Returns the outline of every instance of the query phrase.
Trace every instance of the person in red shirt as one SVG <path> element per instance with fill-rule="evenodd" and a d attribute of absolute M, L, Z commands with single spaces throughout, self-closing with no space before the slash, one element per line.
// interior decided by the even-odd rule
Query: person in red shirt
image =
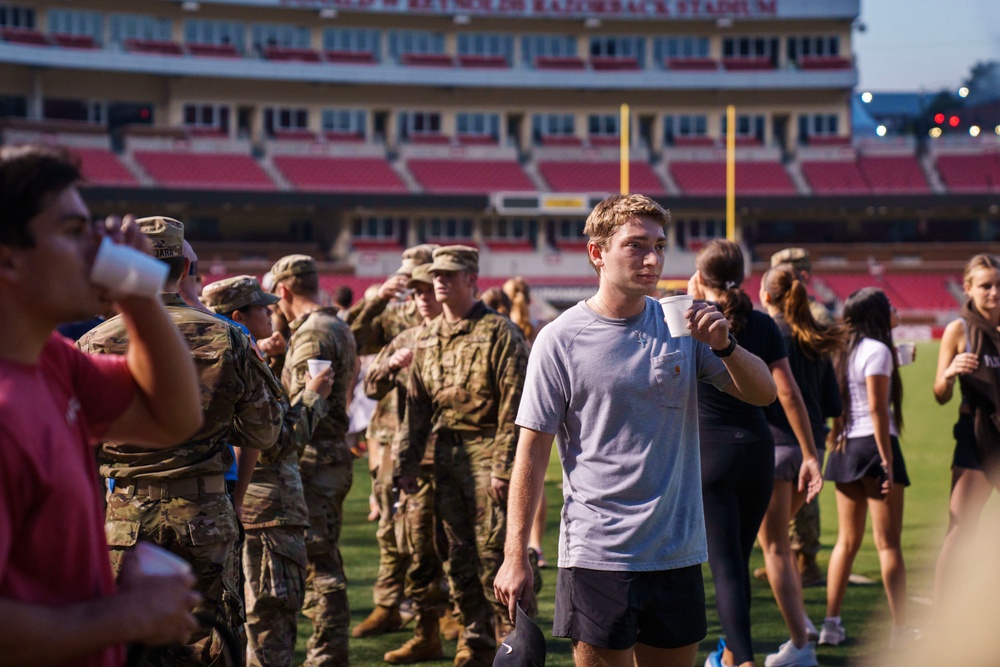
<path fill-rule="evenodd" d="M 151 448 L 167 448 L 187 438 L 202 422 L 196 377 L 186 346 L 158 299 L 102 292 L 87 280 L 101 237 L 142 248 L 145 241 L 130 218 L 95 226 L 76 186 L 82 175 L 72 157 L 58 149 L 30 146 L 0 149 L 0 310 L 5 316 L 0 332 L 0 654 L 4 665 L 74 665 L 90 667 L 113 667 L 124 663 L 124 642 L 153 645 L 183 641 L 197 625 L 190 611 L 198 601 L 191 575 L 153 576 L 142 574 L 134 561 L 126 567 L 116 589 L 105 541 L 93 445 L 103 439 L 135 441 Z M 126 357 L 88 357 L 53 330 L 59 323 L 92 317 L 103 308 L 98 297 L 111 298 L 127 320 L 131 345 Z"/>

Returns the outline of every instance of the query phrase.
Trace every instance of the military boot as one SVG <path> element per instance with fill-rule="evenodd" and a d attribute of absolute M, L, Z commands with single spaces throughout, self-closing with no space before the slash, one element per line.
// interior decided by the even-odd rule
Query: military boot
<path fill-rule="evenodd" d="M 410 664 L 439 659 L 444 656 L 439 634 L 439 623 L 436 609 L 418 615 L 414 637 L 405 643 L 401 648 L 385 653 L 384 661 L 391 664 Z"/>
<path fill-rule="evenodd" d="M 811 554 L 800 551 L 796 551 L 801 582 L 803 588 L 826 585 L 826 578 L 823 572 L 818 566 L 815 554 Z"/>
<path fill-rule="evenodd" d="M 388 607 L 377 605 L 370 615 L 363 621 L 353 628 L 351 634 L 355 638 L 360 638 L 380 635 L 381 634 L 398 630 L 403 626 L 398 607 Z"/>
<path fill-rule="evenodd" d="M 464 628 L 458 620 L 452 610 L 448 609 L 440 618 L 440 630 L 444 639 L 449 640 L 457 640 L 462 634 Z"/>
<path fill-rule="evenodd" d="M 460 641 L 453 665 L 455 667 L 492 667 L 495 656 L 495 651 L 486 649 L 474 650 Z"/>

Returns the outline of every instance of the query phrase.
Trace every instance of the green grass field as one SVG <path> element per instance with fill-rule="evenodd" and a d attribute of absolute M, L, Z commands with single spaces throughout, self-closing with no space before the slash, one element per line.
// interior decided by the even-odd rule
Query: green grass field
<path fill-rule="evenodd" d="M 905 394 L 904 415 L 905 427 L 900 440 L 913 486 L 907 490 L 903 539 L 909 579 L 910 611 L 913 624 L 919 626 L 929 610 L 926 600 L 930 597 L 933 567 L 942 539 L 946 519 L 953 443 L 951 430 L 957 414 L 957 398 L 946 406 L 937 406 L 931 391 L 937 354 L 937 343 L 919 343 L 916 363 L 901 370 Z M 377 567 L 378 554 L 375 542 L 375 524 L 366 521 L 369 486 L 363 462 L 358 462 L 354 486 L 346 502 L 342 548 L 349 584 L 352 625 L 363 619 L 372 609 L 371 589 Z M 832 667 L 857 663 L 865 656 L 874 656 L 887 649 L 886 603 L 881 583 L 867 586 L 850 586 L 842 614 L 849 636 L 848 642 L 838 647 L 819 646 L 819 664 Z M 540 599 L 539 624 L 549 638 L 547 663 L 548 667 L 572 666 L 570 641 L 551 638 L 559 511 L 561 504 L 561 479 L 558 460 L 553 456 L 545 488 L 549 504 L 548 527 L 543 549 L 551 564 L 544 572 L 544 584 Z M 756 581 L 752 582 L 754 638 L 758 664 L 788 636 L 767 583 Z M 351 640 L 351 664 L 355 666 L 383 665 L 383 652 L 398 647 L 412 635 L 412 626 L 404 631 L 369 639 Z M 836 534 L 836 512 L 833 486 L 822 491 L 822 541 L 821 566 L 825 568 Z M 714 591 L 708 569 L 705 565 L 709 631 L 696 662 L 700 666 L 722 632 L 714 608 Z M 870 532 L 855 563 L 854 571 L 879 582 L 879 567 Z M 807 611 L 818 626 L 825 613 L 825 588 L 812 588 L 805 591 Z M 306 622 L 301 622 L 297 658 L 301 660 L 309 630 Z M 445 643 L 446 659 L 429 665 L 450 665 L 454 652 L 454 642 Z M 756 550 L 751 567 L 763 565 L 760 553 Z"/>

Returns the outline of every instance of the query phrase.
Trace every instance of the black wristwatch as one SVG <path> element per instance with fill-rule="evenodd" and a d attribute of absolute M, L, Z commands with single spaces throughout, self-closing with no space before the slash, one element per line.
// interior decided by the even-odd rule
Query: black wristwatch
<path fill-rule="evenodd" d="M 737 347 L 737 340 L 730 332 L 728 335 L 729 341 L 729 345 L 721 350 L 717 350 L 710 347 L 711 350 L 714 355 L 720 358 L 725 358 L 730 356 Z"/>

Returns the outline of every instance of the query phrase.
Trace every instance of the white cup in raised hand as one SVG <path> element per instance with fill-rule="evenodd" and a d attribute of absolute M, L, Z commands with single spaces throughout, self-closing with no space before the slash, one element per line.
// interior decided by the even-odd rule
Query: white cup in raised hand
<path fill-rule="evenodd" d="M 689 295 L 679 295 L 675 296 L 665 297 L 659 300 L 664 313 L 664 319 L 668 327 L 671 337 L 691 336 L 690 331 L 688 328 L 688 322 L 685 316 L 686 311 L 693 305 L 693 297 Z"/>
<path fill-rule="evenodd" d="M 309 375 L 314 378 L 321 374 L 326 369 L 332 365 L 332 361 L 320 359 L 311 359 L 307 361 Z"/>
<path fill-rule="evenodd" d="M 167 264 L 133 247 L 114 243 L 109 237 L 103 237 L 90 272 L 90 282 L 108 289 L 117 294 L 147 297 L 154 297 L 162 290 L 169 270 Z"/>

